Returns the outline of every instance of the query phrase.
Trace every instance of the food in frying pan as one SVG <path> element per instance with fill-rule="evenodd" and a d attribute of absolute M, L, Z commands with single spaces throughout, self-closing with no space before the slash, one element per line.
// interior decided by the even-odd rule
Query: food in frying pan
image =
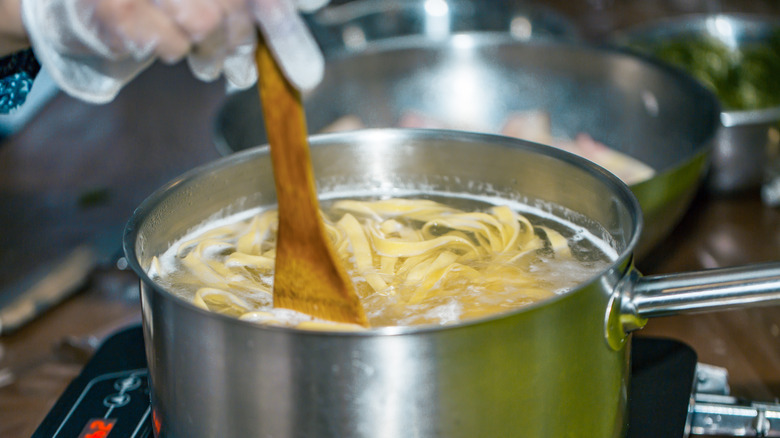
<path fill-rule="evenodd" d="M 563 293 L 599 273 L 611 264 L 615 254 L 609 246 L 584 229 L 565 222 L 548 213 L 525 206 L 490 203 L 488 199 L 447 196 L 419 196 L 383 199 L 337 198 L 322 201 L 323 219 L 334 247 L 353 280 L 372 327 L 438 324 L 448 324 L 511 310 Z M 306 328 L 344 328 L 286 309 L 273 308 L 272 293 L 277 214 L 274 209 L 258 209 L 231 216 L 208 224 L 181 239 L 153 261 L 149 271 L 151 278 L 173 292 L 203 308 L 258 323 Z"/>
<path fill-rule="evenodd" d="M 629 186 L 652 178 L 655 173 L 653 168 L 630 156 L 607 146 L 595 140 L 588 133 L 578 133 L 573 140 L 553 137 L 550 114 L 542 110 L 530 110 L 511 112 L 502 126 L 495 130 L 479 126 L 453 125 L 420 112 L 407 111 L 402 114 L 397 124 L 397 127 L 457 130 L 494 133 L 526 140 L 558 148 L 583 157 L 605 168 L 617 176 Z M 354 130 L 366 127 L 357 115 L 348 115 L 338 119 L 326 127 L 322 132 L 333 132 Z"/>
<path fill-rule="evenodd" d="M 501 134 L 531 141 L 555 147 L 576 154 L 593 162 L 610 171 L 628 185 L 636 184 L 651 178 L 655 173 L 653 168 L 630 156 L 607 146 L 595 140 L 588 133 L 579 133 L 572 139 L 562 139 L 553 137 L 549 113 L 542 111 L 528 111 L 526 112 L 516 112 L 509 115 L 500 132 Z"/>

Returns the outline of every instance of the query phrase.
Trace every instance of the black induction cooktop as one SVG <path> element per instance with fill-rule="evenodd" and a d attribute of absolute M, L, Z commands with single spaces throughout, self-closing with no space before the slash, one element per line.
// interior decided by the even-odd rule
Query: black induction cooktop
<path fill-rule="evenodd" d="M 104 342 L 77 378 L 70 384 L 31 438 L 153 438 L 153 418 L 150 406 L 150 390 L 141 327 L 136 325 L 119 331 Z M 629 438 L 683 437 L 697 360 L 695 352 L 685 344 L 673 340 L 635 337 L 633 341 L 629 409 Z"/>

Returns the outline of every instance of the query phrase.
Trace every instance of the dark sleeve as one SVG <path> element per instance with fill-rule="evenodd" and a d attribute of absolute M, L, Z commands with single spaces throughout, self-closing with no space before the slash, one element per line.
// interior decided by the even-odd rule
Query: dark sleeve
<path fill-rule="evenodd" d="M 0 58 L 0 114 L 8 113 L 23 104 L 32 87 L 33 82 L 40 69 L 40 66 L 31 50 L 25 50 Z"/>

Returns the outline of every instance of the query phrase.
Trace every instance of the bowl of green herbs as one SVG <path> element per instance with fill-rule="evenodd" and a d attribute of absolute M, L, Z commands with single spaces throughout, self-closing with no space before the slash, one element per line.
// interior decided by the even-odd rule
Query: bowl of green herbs
<path fill-rule="evenodd" d="M 708 87 L 719 99 L 721 106 L 721 127 L 716 140 L 707 185 L 718 193 L 735 193 L 758 189 L 775 177 L 780 181 L 780 70 L 780 17 L 770 17 L 741 14 L 709 14 L 676 17 L 639 25 L 615 35 L 612 41 L 627 49 L 671 65 L 686 72 Z"/>

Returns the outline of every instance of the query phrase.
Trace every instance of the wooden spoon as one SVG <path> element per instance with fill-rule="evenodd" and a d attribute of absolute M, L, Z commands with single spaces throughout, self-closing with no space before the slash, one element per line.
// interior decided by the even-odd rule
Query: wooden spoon
<path fill-rule="evenodd" d="M 309 150 L 304 110 L 299 92 L 284 77 L 268 48 L 260 35 L 256 55 L 259 78 L 258 85 L 270 148 L 277 194 L 279 223 L 278 228 L 273 295 L 274 306 L 287 308 L 327 320 L 350 323 L 368 326 L 367 318 L 351 281 L 331 245 L 321 219 Z"/>

